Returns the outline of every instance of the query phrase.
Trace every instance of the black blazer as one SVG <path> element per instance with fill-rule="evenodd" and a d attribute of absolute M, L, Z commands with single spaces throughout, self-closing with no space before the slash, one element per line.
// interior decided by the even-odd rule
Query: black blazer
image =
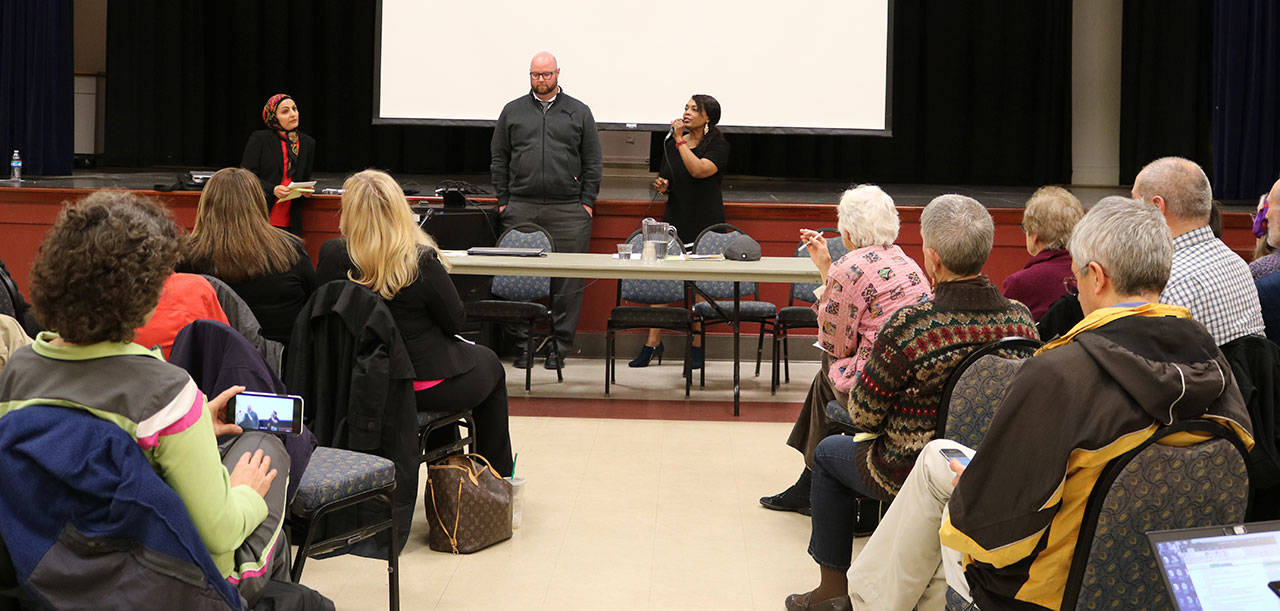
<path fill-rule="evenodd" d="M 226 282 L 250 308 L 261 326 L 261 334 L 268 339 L 288 345 L 295 320 L 317 285 L 315 272 L 308 254 L 300 242 L 293 242 L 295 252 L 294 262 L 287 270 L 255 277 L 235 283 Z M 191 273 L 210 274 L 212 270 L 198 268 L 187 263 L 177 265 L 177 271 Z"/>
<path fill-rule="evenodd" d="M 387 303 L 408 351 L 418 380 L 432 380 L 445 379 L 467 372 L 475 366 L 474 352 L 466 349 L 464 342 L 453 336 L 461 332 L 465 319 L 464 307 L 455 287 L 434 249 L 424 248 L 420 254 L 418 278 L 411 284 L 405 287 Z M 327 240 L 322 247 L 317 270 L 318 283 L 346 279 L 346 273 L 353 268 L 347 251 L 345 237 Z"/>
<path fill-rule="evenodd" d="M 273 192 L 274 187 L 280 184 L 283 177 L 283 155 L 281 149 L 281 138 L 275 130 L 263 129 L 252 133 L 247 141 L 240 166 L 249 170 L 257 176 L 263 189 L 270 211 L 277 199 Z M 299 133 L 300 144 L 297 165 L 290 170 L 294 182 L 302 182 L 311 180 L 312 172 L 316 149 L 315 139 L 304 133 Z"/>

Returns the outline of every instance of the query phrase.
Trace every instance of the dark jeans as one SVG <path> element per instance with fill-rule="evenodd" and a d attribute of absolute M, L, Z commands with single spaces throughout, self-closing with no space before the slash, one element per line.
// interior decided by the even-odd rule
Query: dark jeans
<path fill-rule="evenodd" d="M 592 223 L 592 218 L 581 204 L 541 204 L 522 202 L 512 200 L 501 214 L 503 231 L 520 223 L 534 223 L 547 230 L 553 241 L 555 252 L 588 252 Z M 567 355 L 572 351 L 574 336 L 581 311 L 584 283 L 581 278 L 551 278 L 550 285 L 554 337 L 561 355 Z M 512 332 L 523 347 L 525 335 L 524 328 L 512 328 Z"/>
<path fill-rule="evenodd" d="M 851 563 L 854 525 L 858 497 L 876 498 L 860 479 L 861 468 L 855 455 L 861 443 L 854 442 L 852 436 L 832 435 L 822 440 L 814 451 L 811 488 L 811 511 L 812 531 L 808 552 L 820 566 L 839 571 L 847 571 Z"/>
<path fill-rule="evenodd" d="M 510 476 L 513 466 L 512 450 L 508 422 L 508 399 L 505 381 L 505 370 L 495 353 L 485 346 L 470 345 L 475 354 L 476 366 L 466 372 L 446 379 L 438 385 L 415 393 L 418 411 L 447 411 L 471 408 L 475 421 L 475 451 L 485 457 L 502 477 Z M 441 429 L 428 436 L 428 447 L 438 446 L 451 441 L 450 437 L 457 434 L 456 430 Z"/>

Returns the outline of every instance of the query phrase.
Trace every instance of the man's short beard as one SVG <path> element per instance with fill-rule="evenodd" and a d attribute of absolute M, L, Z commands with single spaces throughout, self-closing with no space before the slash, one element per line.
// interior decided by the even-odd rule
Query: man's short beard
<path fill-rule="evenodd" d="M 544 82 L 533 86 L 534 92 L 540 95 L 545 95 L 556 90 L 558 84 L 555 82 L 548 83 Z"/>

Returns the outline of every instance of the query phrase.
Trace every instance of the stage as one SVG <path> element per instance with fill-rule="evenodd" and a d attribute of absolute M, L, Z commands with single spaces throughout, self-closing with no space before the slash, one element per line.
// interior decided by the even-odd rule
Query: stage
<path fill-rule="evenodd" d="M 144 170 L 110 169 L 77 172 L 71 177 L 32 178 L 17 187 L 0 180 L 0 256 L 25 294 L 29 269 L 40 242 L 64 201 L 73 201 L 96 189 L 104 188 L 137 190 L 161 200 L 173 210 L 178 224 L 190 229 L 200 194 L 196 191 L 155 192 L 156 187 L 176 184 L 178 174 L 189 169 L 149 168 Z M 835 202 L 850 182 L 786 180 L 728 175 L 723 184 L 727 220 L 760 241 L 765 256 L 794 256 L 800 228 L 836 227 Z M 997 285 L 1029 259 L 1020 225 L 1022 205 L 1035 189 L 1030 187 L 881 184 L 898 204 L 901 222 L 898 244 L 912 257 L 921 257 L 918 219 L 922 207 L 940 193 L 959 193 L 973 197 L 988 207 L 996 225 L 993 252 L 984 270 Z M 595 211 L 590 251 L 611 252 L 648 216 L 661 218 L 664 200 L 649 187 L 654 175 L 643 168 L 607 166 Z M 314 259 L 324 240 L 338 236 L 339 196 L 319 194 L 319 189 L 340 188 L 346 174 L 317 173 L 317 193 L 303 204 L 303 238 Z M 602 352 L 603 333 L 610 309 L 615 305 L 616 281 L 610 280 L 588 281 L 579 328 L 579 346 L 588 357 Z M 464 182 L 490 192 L 488 174 L 406 175 L 396 177 L 416 204 L 441 205 L 433 190 L 442 184 Z M 1254 242 L 1250 231 L 1252 202 L 1230 202 L 1224 214 L 1224 241 L 1248 261 Z M 1070 188 L 1087 208 L 1106 195 L 1128 195 L 1128 188 Z M 782 306 L 788 305 L 789 286 L 785 284 L 761 284 L 761 298 Z M 619 353 L 629 353 L 639 336 L 620 338 Z M 491 196 L 477 195 L 472 198 L 483 207 L 494 205 Z M 811 342 L 798 337 L 793 346 Z"/>

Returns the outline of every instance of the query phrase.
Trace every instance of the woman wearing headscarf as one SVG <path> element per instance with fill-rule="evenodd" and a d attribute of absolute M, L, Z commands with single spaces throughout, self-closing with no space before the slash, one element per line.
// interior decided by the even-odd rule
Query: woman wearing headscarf
<path fill-rule="evenodd" d="M 721 106 L 713 96 L 695 93 L 685 105 L 682 117 L 672 121 L 670 133 L 664 142 L 663 161 L 652 188 L 668 196 L 663 220 L 675 226 L 680 240 L 686 243 L 691 242 L 707 227 L 726 221 L 721 186 L 723 171 L 729 161 L 730 145 L 717 126 L 721 117 Z M 659 329 L 650 329 L 645 345 L 638 356 L 628 364 L 632 367 L 646 367 L 654 356 L 662 357 Z M 701 367 L 703 358 L 700 344 L 693 346 L 691 358 L 695 369 Z"/>
<path fill-rule="evenodd" d="M 315 152 L 315 139 L 299 131 L 299 112 L 295 101 L 288 94 L 280 93 L 271 97 L 263 107 L 262 118 L 267 128 L 253 132 L 246 145 L 240 166 L 254 173 L 260 182 L 270 209 L 270 224 L 285 229 L 296 235 L 300 233 L 300 215 L 294 210 L 297 200 L 277 201 L 289 195 L 289 184 L 310 181 Z"/>

